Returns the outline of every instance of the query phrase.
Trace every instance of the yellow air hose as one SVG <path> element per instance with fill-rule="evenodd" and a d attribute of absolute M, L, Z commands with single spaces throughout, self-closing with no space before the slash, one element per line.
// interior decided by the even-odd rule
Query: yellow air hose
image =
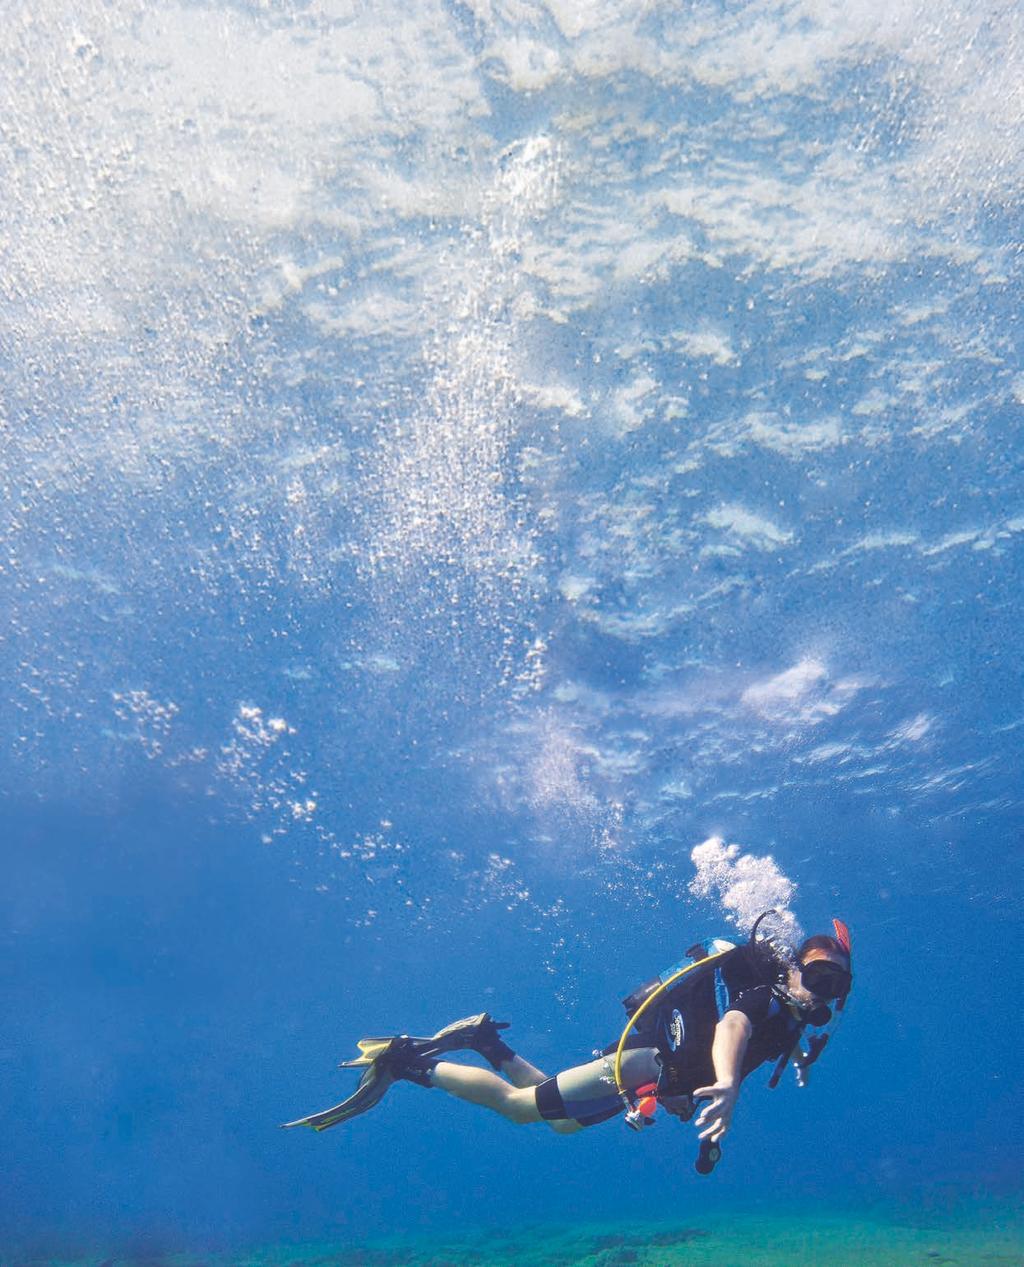
<path fill-rule="evenodd" d="M 686 966 L 674 973 L 652 992 L 629 1019 L 617 1046 L 613 1071 L 617 1091 L 628 1112 L 633 1106 L 630 1096 L 622 1081 L 622 1059 L 626 1042 L 630 1032 L 648 1007 L 671 986 L 688 973 L 706 965 L 731 953 L 737 947 L 731 946 L 726 950 L 717 952 Z"/>

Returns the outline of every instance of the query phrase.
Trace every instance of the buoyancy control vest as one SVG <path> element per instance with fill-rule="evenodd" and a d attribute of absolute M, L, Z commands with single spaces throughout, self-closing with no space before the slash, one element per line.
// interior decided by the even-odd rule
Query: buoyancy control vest
<path fill-rule="evenodd" d="M 630 1018 L 636 1017 L 629 1045 L 648 1045 L 657 1048 L 662 1068 L 658 1097 L 680 1096 L 715 1080 L 711 1054 L 716 1027 L 730 1007 L 730 999 L 740 990 L 759 986 L 776 987 L 785 973 L 781 964 L 761 942 L 737 945 L 721 937 L 693 944 L 684 958 L 635 990 L 622 1002 Z M 751 1052 L 750 1068 L 795 1046 L 804 1022 L 782 1002 L 773 997 L 771 1007 L 774 1043 L 770 1052 L 758 1055 L 757 1043 Z M 643 1006 L 650 999 L 652 1006 Z"/>
<path fill-rule="evenodd" d="M 685 1122 L 694 1112 L 692 1093 L 702 1085 L 713 1085 L 715 1078 L 711 1055 L 717 1023 L 749 990 L 767 987 L 771 995 L 766 1009 L 763 995 L 754 1006 L 757 1020 L 747 1011 L 754 1025 L 743 1061 L 741 1079 L 767 1059 L 777 1058 L 768 1086 L 775 1088 L 786 1066 L 792 1061 L 800 1087 L 806 1084 L 806 1072 L 822 1053 L 845 1003 L 845 994 L 837 1001 L 835 1014 L 825 1003 L 809 1008 L 792 997 L 786 984 L 789 973 L 788 955 L 769 938 L 757 939 L 758 926 L 774 911 L 767 911 L 756 920 L 745 946 L 718 937 L 692 945 L 684 959 L 633 991 L 623 1002 L 629 1019 L 618 1042 L 605 1050 L 615 1053 L 613 1070 L 616 1089 L 624 1105 L 626 1123 L 636 1131 L 653 1124 L 657 1102 Z M 622 1081 L 622 1056 L 627 1047 L 656 1047 L 662 1071 L 657 1084 L 639 1088 L 636 1101 Z M 704 1138 L 695 1167 L 701 1175 L 710 1174 L 721 1156 L 721 1145 Z M 834 920 L 838 942 L 849 957 L 850 939 L 846 925 Z M 807 1026 L 829 1027 L 811 1038 L 804 1052 L 802 1040 Z"/>

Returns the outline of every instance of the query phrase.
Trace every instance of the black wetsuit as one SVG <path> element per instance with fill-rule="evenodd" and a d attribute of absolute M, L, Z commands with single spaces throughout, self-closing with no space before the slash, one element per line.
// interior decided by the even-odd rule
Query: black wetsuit
<path fill-rule="evenodd" d="M 738 1011 L 747 1016 L 753 1026 L 741 1069 L 741 1079 L 767 1061 L 776 1059 L 793 1048 L 803 1024 L 774 992 L 782 971 L 780 963 L 759 947 L 741 944 L 716 967 L 695 975 L 699 978 L 691 984 L 683 978 L 657 1010 L 654 1027 L 630 1041 L 633 1045 L 656 1038 L 665 1071 L 664 1090 L 683 1095 L 716 1081 L 711 1054 L 716 1025 L 727 1011 Z M 672 1013 L 678 1012 L 683 1028 L 683 1041 L 672 1051 Z"/>
<path fill-rule="evenodd" d="M 740 1011 L 751 1021 L 752 1028 L 741 1071 L 741 1079 L 762 1064 L 792 1050 L 803 1024 L 774 992 L 785 970 L 763 947 L 743 944 L 704 969 L 697 968 L 665 992 L 640 1019 L 639 1031 L 626 1040 L 625 1051 L 650 1053 L 649 1067 L 657 1081 L 658 1096 L 669 1106 L 673 1097 L 686 1097 L 699 1087 L 713 1085 L 716 1080 L 711 1053 L 717 1024 L 727 1011 Z M 549 1120 L 571 1119 L 583 1126 L 595 1125 L 619 1114 L 623 1107 L 610 1075 L 610 1059 L 619 1044 L 611 1043 L 603 1051 L 607 1073 L 599 1090 L 583 1075 L 585 1067 L 580 1066 L 545 1080 L 536 1089 L 536 1103 L 542 1118 Z M 624 1001 L 630 1015 L 669 975 L 668 971 Z"/>

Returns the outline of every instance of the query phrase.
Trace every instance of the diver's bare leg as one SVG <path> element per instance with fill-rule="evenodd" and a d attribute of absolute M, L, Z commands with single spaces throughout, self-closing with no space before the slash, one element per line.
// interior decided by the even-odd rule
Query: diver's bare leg
<path fill-rule="evenodd" d="M 433 1067 L 431 1084 L 462 1100 L 491 1109 L 510 1121 L 521 1124 L 543 1121 L 536 1105 L 536 1096 L 532 1089 L 536 1083 L 531 1082 L 522 1088 L 511 1086 L 496 1073 L 475 1067 L 441 1061 Z M 520 1062 L 516 1059 L 505 1063 L 511 1067 Z M 537 1080 L 543 1081 L 543 1075 Z"/>
<path fill-rule="evenodd" d="M 488 1108 L 510 1121 L 521 1124 L 545 1121 L 557 1133 L 573 1133 L 583 1128 L 573 1119 L 552 1120 L 542 1118 L 536 1104 L 535 1086 L 545 1080 L 544 1075 L 519 1056 L 502 1064 L 510 1080 L 514 1077 L 525 1080 L 524 1087 L 511 1086 L 497 1074 L 488 1070 L 442 1061 L 433 1067 L 431 1084 L 462 1100 Z M 585 1100 L 598 1098 L 614 1086 L 609 1058 L 602 1058 L 559 1073 L 559 1086 L 566 1099 Z M 624 1054 L 623 1075 L 626 1087 L 633 1088 L 657 1077 L 658 1067 L 654 1049 L 637 1049 Z"/>
<path fill-rule="evenodd" d="M 515 1055 L 509 1060 L 502 1062 L 500 1072 L 517 1088 L 525 1088 L 535 1086 L 546 1080 L 547 1075 L 539 1070 L 519 1055 Z"/>
<path fill-rule="evenodd" d="M 536 1108 L 535 1096 L 519 1097 L 515 1091 L 530 1090 L 546 1080 L 547 1075 L 517 1054 L 501 1063 L 500 1072 L 512 1084 L 511 1088 L 495 1074 L 475 1067 L 443 1062 L 433 1069 L 432 1083 L 458 1098 L 490 1108 L 509 1120 L 521 1124 L 543 1120 Z M 580 1128 L 577 1122 L 551 1121 L 547 1123 L 558 1133 L 573 1133 Z"/>

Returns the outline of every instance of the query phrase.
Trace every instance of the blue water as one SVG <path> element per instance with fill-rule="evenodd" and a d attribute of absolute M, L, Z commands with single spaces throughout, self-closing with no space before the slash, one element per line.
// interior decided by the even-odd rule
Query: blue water
<path fill-rule="evenodd" d="M 6 1020 L 0 1033 L 0 1250 L 139 1254 L 501 1227 L 729 1212 L 945 1217 L 973 1200 L 1008 1208 L 1021 1197 L 1020 956 L 1024 363 L 1021 354 L 1021 11 L 1014 5 L 745 3 L 312 4 L 84 5 L 47 0 L 3 41 L 0 483 L 0 980 Z M 705 935 L 742 936 L 769 905 L 807 934 L 842 916 L 853 930 L 856 979 L 847 1017 L 805 1091 L 749 1079 L 716 1175 L 697 1179 L 693 1130 L 666 1120 L 638 1139 L 618 1121 L 563 1139 L 402 1084 L 371 1115 L 318 1136 L 277 1124 L 342 1099 L 353 1079 L 333 1068 L 365 1034 L 424 1033 L 481 1008 L 512 1022 L 512 1045 L 548 1073 L 585 1059 L 621 1032 L 620 999 Z"/>

